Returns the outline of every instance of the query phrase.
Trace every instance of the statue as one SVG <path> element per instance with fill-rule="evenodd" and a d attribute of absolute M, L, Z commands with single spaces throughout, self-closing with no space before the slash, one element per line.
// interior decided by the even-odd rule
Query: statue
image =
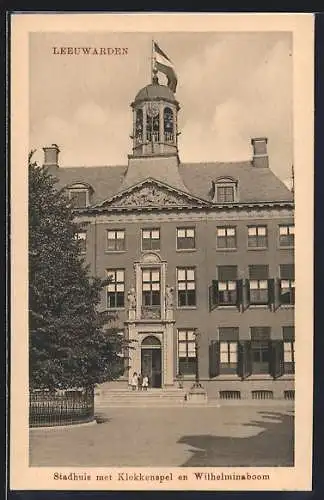
<path fill-rule="evenodd" d="M 129 306 L 129 309 L 135 309 L 136 305 L 136 298 L 135 289 L 133 288 L 131 288 L 128 293 L 127 297 Z"/>
<path fill-rule="evenodd" d="M 166 287 L 166 308 L 170 308 L 173 307 L 173 294 L 174 288 L 168 285 Z"/>

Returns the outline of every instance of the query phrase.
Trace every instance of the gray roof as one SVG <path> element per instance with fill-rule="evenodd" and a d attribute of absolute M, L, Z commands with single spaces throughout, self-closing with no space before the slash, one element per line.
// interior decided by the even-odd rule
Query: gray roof
<path fill-rule="evenodd" d="M 179 167 L 180 178 L 190 194 L 211 201 L 212 182 L 221 177 L 230 177 L 237 181 L 239 202 L 245 203 L 258 202 L 293 201 L 293 195 L 283 182 L 268 168 L 255 168 L 249 160 L 245 162 L 213 163 L 180 163 Z M 79 167 L 59 167 L 55 174 L 59 180 L 58 186 L 63 187 L 78 183 L 86 183 L 93 188 L 92 204 L 98 203 L 111 197 L 126 187 L 125 182 L 125 177 L 128 167 L 124 166 Z M 154 178 L 154 168 L 147 177 Z M 137 175 L 134 179 L 134 184 L 140 180 Z M 166 184 L 169 179 L 163 179 Z M 171 187 L 174 182 L 170 182 Z"/>
<path fill-rule="evenodd" d="M 137 94 L 135 98 L 134 102 L 159 99 L 166 100 L 173 102 L 177 102 L 175 97 L 173 93 L 169 87 L 164 85 L 154 84 L 149 84 L 140 90 Z"/>

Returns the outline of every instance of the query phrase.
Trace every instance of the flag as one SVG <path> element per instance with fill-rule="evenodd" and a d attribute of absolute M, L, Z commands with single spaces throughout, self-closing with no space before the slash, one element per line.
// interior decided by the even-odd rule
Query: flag
<path fill-rule="evenodd" d="M 155 62 L 155 66 L 157 70 L 163 73 L 167 76 L 168 86 L 174 93 L 176 92 L 177 82 L 177 76 L 175 72 L 173 63 L 169 58 L 160 48 L 155 41 L 153 44 L 153 55 Z"/>

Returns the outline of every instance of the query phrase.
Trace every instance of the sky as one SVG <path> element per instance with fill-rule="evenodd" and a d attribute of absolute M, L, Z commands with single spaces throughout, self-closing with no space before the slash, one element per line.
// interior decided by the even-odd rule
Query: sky
<path fill-rule="evenodd" d="M 130 105 L 138 91 L 151 81 L 151 43 L 152 37 L 173 61 L 178 78 L 176 97 L 180 104 L 179 121 L 179 154 L 181 162 L 235 161 L 248 160 L 252 158 L 251 137 L 267 136 L 270 167 L 284 182 L 290 179 L 293 160 L 292 69 L 293 64 L 292 37 L 290 32 L 194 33 L 122 33 L 88 32 L 84 33 L 31 33 L 29 41 L 30 148 L 37 150 L 36 159 L 42 161 L 42 147 L 54 143 L 60 145 L 60 166 L 74 166 L 126 165 L 131 149 L 132 112 Z M 53 54 L 53 47 L 127 47 L 128 53 L 122 56 L 74 56 Z M 164 76 L 160 75 L 160 83 L 165 83 Z"/>

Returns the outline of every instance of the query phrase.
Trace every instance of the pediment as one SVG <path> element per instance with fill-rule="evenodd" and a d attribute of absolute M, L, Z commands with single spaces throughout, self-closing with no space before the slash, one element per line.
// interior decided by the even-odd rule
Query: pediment
<path fill-rule="evenodd" d="M 101 208 L 159 208 L 191 208 L 209 205 L 207 201 L 201 199 L 156 180 L 152 179 L 148 179 L 119 193 L 108 200 L 106 200 L 97 206 Z"/>

